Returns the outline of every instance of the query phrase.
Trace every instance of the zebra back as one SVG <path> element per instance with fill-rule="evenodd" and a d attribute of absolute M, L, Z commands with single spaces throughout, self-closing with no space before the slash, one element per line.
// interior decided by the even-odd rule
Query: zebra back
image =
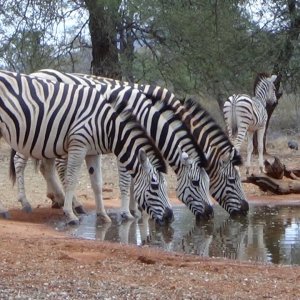
<path fill-rule="evenodd" d="M 206 157 L 203 152 L 195 142 L 190 132 L 186 126 L 173 111 L 173 107 L 169 105 L 168 101 L 171 101 L 174 95 L 165 89 L 148 85 L 129 84 L 104 78 L 81 74 L 64 74 L 59 78 L 59 72 L 54 70 L 43 70 L 31 75 L 49 79 L 73 81 L 73 84 L 84 81 L 85 85 L 96 86 L 96 89 L 101 89 L 102 85 L 110 89 L 109 96 L 109 102 L 116 106 L 122 102 L 133 108 L 135 114 L 147 132 L 155 141 L 158 147 L 177 175 L 177 186 L 176 191 L 179 198 L 197 215 L 202 216 L 204 211 L 209 216 L 212 212 L 211 203 L 208 189 L 209 179 L 204 169 L 207 162 Z M 189 160 L 185 155 L 187 152 Z"/>
<path fill-rule="evenodd" d="M 162 113 L 169 126 L 172 126 L 173 132 L 173 136 L 180 134 L 179 142 L 185 139 L 189 141 L 190 144 L 189 149 L 196 151 L 193 157 L 199 157 L 201 162 L 201 166 L 205 167 L 207 163 L 207 159 L 202 150 L 195 142 L 189 130 L 185 124 L 181 122 L 181 120 L 177 114 L 174 114 L 174 109 L 172 102 L 175 96 L 169 91 L 167 89 L 156 86 L 148 85 L 132 84 L 108 78 L 84 74 L 76 73 L 72 74 L 68 73 L 64 73 L 50 69 L 45 69 L 31 74 L 30 76 L 38 77 L 61 82 L 65 82 L 71 84 L 83 84 L 81 85 L 96 87 L 96 89 L 100 89 L 108 84 L 112 86 L 109 97 L 112 104 L 117 102 L 120 107 L 125 108 L 127 103 L 132 96 L 133 92 L 131 88 L 135 89 L 135 102 L 132 106 L 141 108 L 144 104 L 145 100 L 151 101 L 153 106 L 158 110 L 157 114 L 152 117 L 159 119 Z M 161 149 L 166 140 L 164 139 L 160 139 L 159 144 L 159 149 Z M 154 139 L 155 133 L 152 132 L 152 138 Z M 123 88 L 127 86 L 127 90 Z M 119 108 L 118 111 L 123 110 Z"/>
<path fill-rule="evenodd" d="M 134 187 L 140 192 L 135 194 L 140 200 L 138 204 L 159 221 L 170 220 L 173 216 L 165 189 L 162 185 L 164 181 L 159 173 L 167 170 L 166 165 L 158 149 L 142 128 L 131 115 L 130 111 L 116 112 L 105 97 L 108 87 L 104 86 L 102 94 L 93 88 L 48 81 L 13 72 L 0 72 L 1 91 L 2 95 L 0 99 L 0 119 L 1 131 L 5 139 L 13 148 L 27 157 L 32 156 L 38 158 L 50 158 L 71 155 L 76 169 L 85 155 L 96 155 L 100 153 L 113 152 L 133 176 L 135 182 L 139 182 Z M 68 196 L 68 205 L 66 209 L 72 221 L 77 219 L 68 207 L 72 208 L 69 200 L 73 198 Z M 69 180 L 72 180 L 72 164 L 68 170 Z M 147 152 L 148 158 L 141 154 L 142 148 Z M 150 198 L 154 205 L 148 204 Z M 151 165 L 147 162 L 149 158 Z"/>
<path fill-rule="evenodd" d="M 138 121 L 132 112 L 132 109 L 124 108 L 123 104 L 119 104 L 115 109 L 116 113 L 115 117 L 119 117 L 123 120 L 119 123 L 116 123 L 111 129 L 109 138 L 111 146 L 113 144 L 117 145 L 114 153 L 119 157 L 120 153 L 124 152 L 124 155 L 120 161 L 123 163 L 127 161 L 131 155 L 133 151 L 129 148 L 124 148 L 124 145 L 128 147 L 129 143 L 132 139 L 138 139 L 135 152 L 143 147 L 150 159 L 151 163 L 156 169 L 158 171 L 167 174 L 167 166 L 165 161 L 161 153 L 156 146 L 152 138 L 148 136 L 144 129 Z M 120 137 L 124 136 L 124 139 L 120 138 L 116 138 L 118 134 Z M 122 130 L 126 128 L 126 131 Z"/>

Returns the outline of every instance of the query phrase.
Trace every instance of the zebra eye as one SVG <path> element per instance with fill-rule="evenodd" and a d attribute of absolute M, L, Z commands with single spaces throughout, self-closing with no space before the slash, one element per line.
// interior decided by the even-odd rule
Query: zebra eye
<path fill-rule="evenodd" d="M 192 185 L 196 187 L 200 186 L 199 185 L 199 181 L 197 180 L 192 180 Z"/>
<path fill-rule="evenodd" d="M 235 182 L 235 178 L 228 178 L 228 181 L 230 184 L 234 184 Z"/>
<path fill-rule="evenodd" d="M 154 190 L 158 190 L 159 188 L 159 184 L 156 182 L 152 182 L 151 184 L 151 188 Z"/>
<path fill-rule="evenodd" d="M 152 179 L 151 180 L 151 188 L 155 190 L 158 190 L 159 184 L 157 176 L 153 175 Z"/>

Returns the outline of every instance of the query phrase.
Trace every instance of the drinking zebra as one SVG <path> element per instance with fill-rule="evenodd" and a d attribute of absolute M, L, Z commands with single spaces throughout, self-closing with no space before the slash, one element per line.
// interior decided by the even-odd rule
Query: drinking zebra
<path fill-rule="evenodd" d="M 168 107 L 187 127 L 199 148 L 203 151 L 206 157 L 207 161 L 206 171 L 210 180 L 210 193 L 216 200 L 231 216 L 240 215 L 246 215 L 249 209 L 245 194 L 242 187 L 241 180 L 237 167 L 242 163 L 241 157 L 224 132 L 205 110 L 200 104 L 190 99 L 183 104 L 175 98 L 175 95 L 166 89 L 160 87 L 149 85 L 144 85 L 134 84 L 133 86 L 139 89 L 155 103 L 163 101 Z M 76 74 L 84 80 L 103 81 L 107 83 L 112 79 L 102 78 L 96 78 L 92 75 Z"/>
<path fill-rule="evenodd" d="M 236 167 L 241 164 L 241 158 L 223 131 L 203 108 L 197 103 L 190 100 L 184 105 L 174 97 L 176 96 L 168 90 L 158 86 L 134 84 L 132 86 L 142 91 L 147 97 L 151 99 L 154 105 L 159 105 L 162 101 L 173 114 L 177 116 L 186 127 L 191 134 L 201 152 L 205 154 L 207 161 L 206 171 L 210 179 L 210 192 L 217 202 L 233 216 L 239 214 L 245 215 L 249 208 L 241 183 L 240 177 Z M 111 79 L 82 74 L 76 74 L 76 80 L 79 82 L 92 82 L 97 85 L 106 84 L 112 81 Z M 70 74 L 65 75 L 65 81 L 69 78 Z M 214 145 L 212 153 L 210 145 Z M 57 77 L 56 73 L 49 76 Z M 43 73 L 48 73 L 46 69 Z"/>
<path fill-rule="evenodd" d="M 134 183 L 134 194 L 139 206 L 161 225 L 173 221 L 173 213 L 168 201 L 163 173 L 166 173 L 166 166 L 161 154 L 131 113 L 116 105 L 115 110 L 107 100 L 111 90 L 109 86 L 103 86 L 101 92 L 89 87 L 59 83 L 31 77 L 23 74 L 5 71 L 0 71 L 0 126 L 1 134 L 12 148 L 26 157 L 43 160 L 45 167 L 49 170 L 53 169 L 54 159 L 58 157 L 68 156 L 65 178 L 65 196 L 63 209 L 69 224 L 78 223 L 78 219 L 72 208 L 72 201 L 81 164 L 85 158 L 91 179 L 91 183 L 95 196 L 97 210 L 108 222 L 110 220 L 104 208 L 100 194 L 98 162 L 100 153 L 108 153 L 113 152 L 131 175 Z"/>
<path fill-rule="evenodd" d="M 164 157 L 177 176 L 177 188 L 176 190 L 178 198 L 193 212 L 197 219 L 202 218 L 209 218 L 213 213 L 209 191 L 209 179 L 204 169 L 206 162 L 206 158 L 195 143 L 190 133 L 178 118 L 166 107 L 165 103 L 161 101 L 152 103 L 157 95 L 146 93 L 147 102 L 145 99 L 145 94 L 138 91 L 142 89 L 133 89 L 133 87 L 127 84 L 121 85 L 116 81 L 117 85 L 111 85 L 113 91 L 109 99 L 113 103 L 118 103 L 123 102 L 127 107 L 132 108 L 135 115 L 147 132 L 153 139 Z M 45 79 L 61 81 L 68 83 L 88 85 L 101 89 L 103 85 L 108 85 L 106 81 L 96 77 L 86 78 L 82 75 L 64 73 L 53 70 L 43 70 L 36 73 L 31 74 L 31 76 L 37 76 Z M 126 173 L 119 167 L 120 178 L 120 182 L 126 182 Z M 128 190 L 128 186 L 122 186 L 123 191 Z"/>
<path fill-rule="evenodd" d="M 208 163 L 206 170 L 210 180 L 210 193 L 216 200 L 231 216 L 242 215 L 246 215 L 249 209 L 245 194 L 243 190 L 239 173 L 237 168 L 242 162 L 241 158 L 237 150 L 235 149 L 226 135 L 205 109 L 198 103 L 191 99 L 186 100 L 183 105 L 177 99 L 168 100 L 173 107 L 175 114 L 179 115 L 181 119 L 189 129 L 198 145 L 206 155 Z"/>
<path fill-rule="evenodd" d="M 262 173 L 264 169 L 263 148 L 263 141 L 268 117 L 266 107 L 267 103 L 274 104 L 277 102 L 275 82 L 277 78 L 276 74 L 271 76 L 265 73 L 261 73 L 256 76 L 254 87 L 254 97 L 250 97 L 249 95 L 242 94 L 232 95 L 225 101 L 223 109 L 224 117 L 229 137 L 238 151 L 240 151 L 241 145 L 247 133 L 248 142 L 246 166 L 246 174 L 249 174 L 251 163 L 251 158 L 253 150 L 253 137 L 255 132 L 257 132 L 259 167 Z"/>

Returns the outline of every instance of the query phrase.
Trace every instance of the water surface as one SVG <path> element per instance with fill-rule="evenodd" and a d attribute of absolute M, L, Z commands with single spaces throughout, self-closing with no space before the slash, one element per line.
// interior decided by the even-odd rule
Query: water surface
<path fill-rule="evenodd" d="M 174 206 L 175 221 L 168 227 L 158 228 L 153 221 L 145 217 L 138 220 L 123 222 L 115 218 L 111 224 L 102 224 L 98 222 L 95 213 L 84 216 L 79 226 L 71 230 L 71 234 L 81 238 L 110 241 L 120 243 L 127 243 L 139 245 L 146 245 L 163 248 L 168 251 L 175 251 L 209 257 L 222 257 L 241 260 L 267 262 L 278 264 L 295 264 L 300 265 L 300 206 L 284 205 L 265 206 L 261 205 L 250 205 L 249 215 L 243 218 L 235 219 L 230 218 L 226 212 L 218 206 L 214 207 L 215 214 L 214 219 L 196 224 L 194 216 L 185 206 Z M 114 216 L 115 211 L 111 210 Z"/>

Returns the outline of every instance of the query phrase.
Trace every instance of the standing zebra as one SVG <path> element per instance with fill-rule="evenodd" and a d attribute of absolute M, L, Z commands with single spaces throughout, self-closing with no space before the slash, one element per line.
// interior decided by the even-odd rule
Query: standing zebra
<path fill-rule="evenodd" d="M 179 100 L 175 99 L 175 95 L 168 90 L 157 86 L 133 84 L 133 86 L 141 91 L 152 101 L 154 105 L 159 105 L 162 101 L 168 108 L 186 127 L 190 135 L 191 134 L 201 152 L 205 154 L 208 164 L 206 168 L 210 181 L 210 192 L 220 205 L 232 215 L 242 214 L 246 214 L 249 208 L 245 195 L 242 188 L 240 177 L 235 167 L 241 164 L 241 160 L 240 156 L 230 142 L 228 138 L 222 130 L 203 108 L 198 104 L 191 101 L 187 101 L 184 107 Z M 103 84 L 103 82 L 111 81 L 111 79 L 97 77 L 90 75 L 76 74 L 75 79 L 79 82 L 89 82 Z M 56 78 L 60 77 L 56 74 L 50 73 L 46 70 L 42 72 Z M 64 74 L 65 80 L 75 75 L 70 74 Z M 210 149 L 213 144 L 213 153 Z"/>
<path fill-rule="evenodd" d="M 131 109 L 148 134 L 155 141 L 156 145 L 175 173 L 177 177 L 177 196 L 193 213 L 197 219 L 202 218 L 208 218 L 213 215 L 211 200 L 209 192 L 209 179 L 204 167 L 206 163 L 206 159 L 203 153 L 195 143 L 193 138 L 190 133 L 181 121 L 166 106 L 164 102 L 160 101 L 153 103 L 157 96 L 149 93 L 145 94 L 129 85 L 121 85 L 116 81 L 117 85 L 110 85 L 112 90 L 111 94 L 108 101 L 119 105 L 121 103 Z M 96 77 L 86 78 L 83 75 L 63 73 L 55 70 L 43 70 L 30 75 L 50 80 L 91 86 L 100 89 L 108 84 L 106 81 Z M 121 186 L 123 191 L 130 189 L 126 185 L 128 182 L 124 168 L 119 168 Z M 121 201 L 124 202 L 124 196 Z M 125 205 L 122 205 L 125 211 Z"/>
<path fill-rule="evenodd" d="M 176 174 L 177 176 L 177 194 L 179 199 L 193 212 L 197 219 L 202 218 L 209 218 L 213 213 L 209 192 L 209 179 L 203 167 L 206 162 L 206 158 L 195 143 L 190 133 L 178 118 L 172 114 L 165 107 L 165 103 L 160 101 L 154 108 L 151 97 L 148 101 L 143 94 L 130 86 L 123 86 L 117 85 L 111 87 L 112 91 L 109 100 L 111 103 L 124 104 L 133 109 L 135 115 L 147 132 L 153 139 L 156 142 L 157 146 Z M 79 83 L 83 85 L 96 86 L 96 88 L 101 90 L 107 83 L 99 84 L 98 82 L 85 80 L 77 76 L 52 70 L 45 70 L 31 75 L 54 81 L 62 81 L 68 83 Z M 18 182 L 21 183 L 21 194 L 24 203 L 28 203 L 24 191 L 23 171 L 26 162 L 19 155 L 14 158 L 16 165 L 22 167 L 16 167 Z M 124 168 L 119 167 L 120 178 L 121 177 L 120 181 L 123 185 L 122 190 L 129 190 L 127 176 L 124 172 Z M 122 198 L 122 211 L 125 212 L 125 216 L 129 215 L 128 202 L 124 196 Z M 49 194 L 58 194 L 56 186 L 52 185 Z M 64 174 L 63 162 L 59 167 L 63 169 L 59 174 Z"/>
<path fill-rule="evenodd" d="M 91 179 L 91 183 L 99 211 L 106 220 L 110 221 L 99 195 L 99 154 L 113 152 L 131 175 L 134 183 L 134 195 L 139 205 L 143 209 L 160 224 L 173 221 L 173 213 L 168 202 L 163 173 L 167 172 L 164 160 L 152 141 L 130 113 L 117 106 L 113 108 L 107 99 L 111 92 L 109 86 L 103 86 L 101 92 L 88 87 L 51 82 L 22 74 L 5 71 L 0 71 L 0 128 L 2 136 L 11 147 L 25 156 L 43 160 L 46 168 L 51 170 L 56 157 L 68 156 L 65 178 L 65 187 L 64 212 L 70 225 L 79 222 L 71 207 L 80 167 L 85 157 Z"/>
<path fill-rule="evenodd" d="M 249 209 L 245 194 L 243 190 L 239 173 L 237 168 L 242 162 L 239 154 L 223 131 L 205 110 L 197 103 L 189 99 L 182 105 L 180 101 L 175 99 L 175 95 L 166 89 L 155 86 L 147 85 L 140 85 L 134 84 L 134 86 L 142 91 L 148 97 L 152 99 L 154 103 L 163 101 L 169 108 L 187 127 L 199 148 L 203 151 L 207 159 L 206 171 L 210 179 L 210 193 L 225 210 L 232 216 L 239 215 L 246 215 Z M 78 74 L 85 80 L 91 79 L 95 80 L 95 76 Z M 104 78 L 104 79 L 99 78 L 98 80 L 111 81 L 111 79 Z"/>
<path fill-rule="evenodd" d="M 274 83 L 277 78 L 276 74 L 271 76 L 265 73 L 261 73 L 257 75 L 254 85 L 254 96 L 252 99 L 249 95 L 240 94 L 234 95 L 230 97 L 225 101 L 223 111 L 226 125 L 229 137 L 238 151 L 240 151 L 241 145 L 247 133 L 248 140 L 246 170 L 246 174 L 249 174 L 249 171 L 251 163 L 251 157 L 253 150 L 253 138 L 254 132 L 257 132 L 259 163 L 260 170 L 262 173 L 264 168 L 263 149 L 263 141 L 268 117 L 266 107 L 267 103 L 272 104 L 277 103 L 276 90 Z"/>

